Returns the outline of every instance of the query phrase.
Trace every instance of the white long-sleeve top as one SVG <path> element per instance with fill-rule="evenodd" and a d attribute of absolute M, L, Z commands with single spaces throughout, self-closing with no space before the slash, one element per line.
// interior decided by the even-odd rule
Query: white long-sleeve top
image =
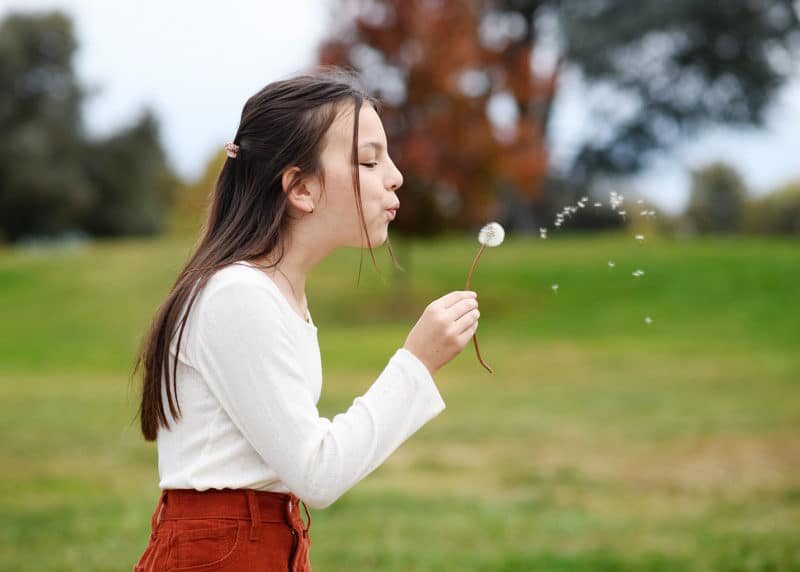
<path fill-rule="evenodd" d="M 240 262 L 217 271 L 202 290 L 191 310 L 181 343 L 177 376 L 177 394 L 182 415 L 158 432 L 158 460 L 161 489 L 187 488 L 192 489 L 250 488 L 278 492 L 291 492 L 316 509 L 327 506 L 377 467 L 410 436 L 444 409 L 444 403 L 427 368 L 410 352 L 399 348 L 365 394 L 356 398 L 349 409 L 330 420 L 320 416 L 317 407 L 322 385 L 322 370 L 316 327 L 311 319 L 302 320 L 270 277 L 248 263 Z M 170 371 L 175 353 L 177 335 L 172 337 Z"/>

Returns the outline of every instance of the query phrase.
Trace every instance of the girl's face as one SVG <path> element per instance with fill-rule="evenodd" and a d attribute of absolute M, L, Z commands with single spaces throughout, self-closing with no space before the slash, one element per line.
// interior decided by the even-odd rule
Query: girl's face
<path fill-rule="evenodd" d="M 354 106 L 347 106 L 340 111 L 325 136 L 321 157 L 325 190 L 320 200 L 319 216 L 324 218 L 335 244 L 339 246 L 368 247 L 358 212 L 353 185 L 352 145 L 353 134 Z M 379 117 L 372 105 L 363 104 L 359 112 L 359 128 L 357 146 L 357 156 L 363 213 L 372 248 L 383 244 L 388 237 L 388 226 L 400 204 L 395 192 L 402 184 L 403 178 L 388 154 L 386 135 Z"/>

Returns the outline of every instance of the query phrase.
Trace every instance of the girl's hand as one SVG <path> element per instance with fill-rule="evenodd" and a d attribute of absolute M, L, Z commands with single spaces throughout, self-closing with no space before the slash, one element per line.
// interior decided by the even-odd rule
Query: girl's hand
<path fill-rule="evenodd" d="M 410 332 L 403 347 L 415 355 L 428 369 L 432 374 L 456 357 L 463 349 L 477 330 L 479 314 L 476 291 L 454 291 L 430 303 Z"/>

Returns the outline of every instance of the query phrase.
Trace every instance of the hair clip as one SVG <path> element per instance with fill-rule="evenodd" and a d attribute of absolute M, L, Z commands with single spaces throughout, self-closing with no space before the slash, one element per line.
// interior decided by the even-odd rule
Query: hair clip
<path fill-rule="evenodd" d="M 238 154 L 239 148 L 239 146 L 233 143 L 227 143 L 225 146 L 226 151 L 229 158 L 236 158 Z"/>

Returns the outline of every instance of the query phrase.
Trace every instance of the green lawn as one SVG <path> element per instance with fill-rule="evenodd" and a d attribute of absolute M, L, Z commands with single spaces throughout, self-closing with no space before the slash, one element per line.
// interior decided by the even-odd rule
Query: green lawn
<path fill-rule="evenodd" d="M 641 245 L 622 235 L 547 239 L 512 239 L 484 254 L 473 283 L 481 303 L 480 351 L 496 373 L 489 376 L 478 364 L 471 347 L 436 376 L 449 407 L 372 475 L 328 509 L 314 512 L 312 558 L 315 570 L 390 570 L 769 571 L 800 570 L 800 242 L 757 239 L 678 241 L 649 238 Z M 40 252 L 0 251 L 0 571 L 130 570 L 147 541 L 150 516 L 158 494 L 155 446 L 142 442 L 134 419 L 138 389 L 128 381 L 140 337 L 190 252 L 193 240 L 174 237 L 150 241 L 105 242 L 80 250 Z M 368 387 L 428 302 L 450 290 L 461 289 L 478 245 L 471 237 L 394 246 L 410 270 L 404 277 L 393 274 L 384 249 L 378 250 L 380 276 L 366 255 L 358 286 L 359 253 L 344 250 L 324 262 L 309 280 L 309 301 L 320 333 L 325 379 L 321 411 L 332 416 Z"/>

